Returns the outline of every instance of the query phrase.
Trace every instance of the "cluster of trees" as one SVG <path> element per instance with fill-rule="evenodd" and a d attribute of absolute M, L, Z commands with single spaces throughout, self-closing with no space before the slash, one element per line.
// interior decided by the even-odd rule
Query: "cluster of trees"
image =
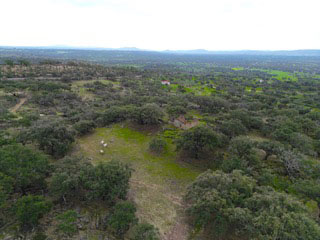
<path fill-rule="evenodd" d="M 282 239 L 286 240 L 297 239 L 316 239 L 320 238 L 320 228 L 315 218 L 302 203 L 293 197 L 287 194 L 278 192 L 269 187 L 258 186 L 256 182 L 253 178 L 247 176 L 237 169 L 230 173 L 224 173 L 220 171 L 208 171 L 199 176 L 196 180 L 189 188 L 185 197 L 189 204 L 187 211 L 197 231 L 205 231 L 215 239 L 230 239 L 234 236 L 252 239 Z"/>
<path fill-rule="evenodd" d="M 16 235 L 27 234 L 32 230 L 37 229 L 40 224 L 40 219 L 47 216 L 55 205 L 59 203 L 67 207 L 73 206 L 82 202 L 86 204 L 94 204 L 102 201 L 107 208 L 109 213 L 105 216 L 103 229 L 122 239 L 129 229 L 132 228 L 130 235 L 132 239 L 159 239 L 159 233 L 153 226 L 145 223 L 140 223 L 135 215 L 136 209 L 133 203 L 125 201 L 127 196 L 132 169 L 126 165 L 115 161 L 93 165 L 85 159 L 77 157 L 66 157 L 51 165 L 48 157 L 41 152 L 35 151 L 1 135 L 0 148 L 0 227 L 2 229 L 13 224 L 17 227 Z M 77 225 L 79 214 L 71 209 L 58 214 L 55 218 L 57 222 L 56 229 L 61 237 L 70 237 L 78 232 Z M 43 232 L 38 233 L 33 237 L 40 236 L 46 237 Z"/>
<path fill-rule="evenodd" d="M 302 61 L 296 58 L 283 59 L 263 57 L 201 57 L 189 56 L 156 59 L 150 55 L 142 55 L 139 61 L 154 60 L 138 67 L 115 67 L 56 60 L 30 59 L 28 64 L 14 60 L 0 65 L 0 101 L 0 187 L 1 227 L 14 222 L 22 230 L 34 228 L 42 217 L 46 217 L 52 208 L 60 204 L 68 210 L 55 216 L 58 232 L 69 237 L 78 231 L 74 226 L 80 215 L 69 207 L 79 202 L 90 203 L 103 202 L 109 212 L 103 218 L 103 229 L 120 238 L 131 235 L 132 239 L 158 239 L 158 232 L 152 225 L 137 222 L 135 205 L 126 200 L 131 169 L 127 166 L 116 162 L 94 165 L 83 159 L 68 156 L 77 136 L 82 136 L 91 132 L 97 127 L 130 120 L 133 124 L 157 126 L 159 136 L 150 141 L 149 150 L 160 155 L 167 149 L 167 142 L 161 129 L 165 129 L 168 123 L 181 115 L 199 118 L 199 126 L 178 133 L 173 136 L 178 151 L 198 162 L 209 162 L 208 166 L 216 171 L 209 171 L 197 179 L 188 190 L 186 198 L 189 204 L 188 211 L 196 229 L 224 239 L 227 232 L 240 238 L 265 239 L 318 239 L 318 216 L 312 218 L 308 213 L 311 205 L 315 213 L 320 205 L 319 188 L 320 121 L 318 88 L 320 84 L 317 74 L 319 64 L 313 59 Z M 287 71 L 287 76 L 295 76 L 295 82 L 289 77 L 280 80 L 267 69 Z M 28 95 L 28 100 L 17 114 L 11 113 L 9 109 Z M 69 54 L 80 57 L 97 55 L 92 52 L 75 52 Z M 161 80 L 171 80 L 171 86 L 161 86 Z M 135 54 L 129 56 L 127 62 L 137 61 Z M 5 78 L 24 77 L 24 81 Z M 47 53 L 36 52 L 43 58 Z M 79 79 L 89 81 L 77 84 Z M 37 147 L 41 152 L 30 150 Z"/>

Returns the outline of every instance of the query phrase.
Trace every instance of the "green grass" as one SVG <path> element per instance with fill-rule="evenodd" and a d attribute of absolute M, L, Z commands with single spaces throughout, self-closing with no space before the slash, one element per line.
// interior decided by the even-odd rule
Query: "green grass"
<path fill-rule="evenodd" d="M 235 67 L 237 68 L 232 68 L 232 70 L 236 71 L 240 71 L 245 69 L 242 67 Z"/>
<path fill-rule="evenodd" d="M 114 85 L 112 86 L 118 87 L 120 83 L 118 82 L 113 82 L 109 80 L 82 80 L 78 81 L 74 81 L 71 88 L 73 92 L 77 93 L 78 95 L 84 99 L 92 99 L 94 98 L 94 94 L 93 93 L 88 91 L 88 89 L 83 86 L 88 83 L 92 83 L 96 81 L 106 84 L 108 83 L 112 83 Z"/>
<path fill-rule="evenodd" d="M 248 85 L 245 89 L 246 92 L 251 92 L 252 88 L 253 87 L 248 87 Z"/>
<path fill-rule="evenodd" d="M 261 93 L 262 92 L 262 88 L 260 87 L 258 88 L 256 88 L 256 93 Z"/>
<path fill-rule="evenodd" d="M 99 128 L 92 134 L 79 139 L 78 141 L 79 151 L 86 156 L 92 158 L 93 163 L 114 160 L 118 160 L 131 165 L 134 170 L 130 186 L 132 187 L 128 198 L 133 199 L 137 206 L 137 214 L 142 221 L 147 221 L 157 226 L 162 234 L 169 232 L 171 228 L 175 225 L 180 217 L 179 213 L 182 207 L 182 197 L 185 191 L 187 185 L 197 177 L 201 171 L 192 165 L 177 160 L 177 154 L 171 138 L 165 138 L 168 144 L 167 151 L 160 155 L 153 155 L 148 149 L 149 143 L 154 136 L 149 133 L 142 133 L 129 127 L 124 124 L 116 124 L 109 128 Z M 108 148 L 103 148 L 100 143 L 101 139 L 108 143 Z M 106 152 L 102 155 L 99 152 L 100 148 Z M 173 129 L 171 133 L 177 134 Z"/>
<path fill-rule="evenodd" d="M 274 76 L 277 80 L 282 81 L 298 81 L 298 78 L 296 74 L 293 74 L 289 72 L 287 72 L 276 70 L 260 69 L 253 69 L 251 70 L 256 70 L 265 72 L 276 76 Z"/>

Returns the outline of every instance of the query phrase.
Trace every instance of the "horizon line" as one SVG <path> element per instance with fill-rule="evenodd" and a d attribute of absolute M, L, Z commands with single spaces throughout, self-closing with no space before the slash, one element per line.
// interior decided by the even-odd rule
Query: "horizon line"
<path fill-rule="evenodd" d="M 268 52 L 280 52 L 285 51 L 283 52 L 298 51 L 320 51 L 320 47 L 319 49 L 310 48 L 292 49 L 238 49 L 216 50 L 211 50 L 202 48 L 186 49 L 166 49 L 164 50 L 146 49 L 134 47 L 118 47 L 114 48 L 110 47 L 86 46 L 82 46 L 62 45 L 30 45 L 32 46 L 25 45 L 21 46 L 0 45 L 0 48 L 26 48 L 24 49 L 31 48 L 55 49 L 74 50 L 76 49 L 81 50 L 117 50 L 138 51 L 163 52 L 177 52 L 186 51 L 184 52 L 193 51 L 214 52 L 238 52 L 247 51 Z"/>

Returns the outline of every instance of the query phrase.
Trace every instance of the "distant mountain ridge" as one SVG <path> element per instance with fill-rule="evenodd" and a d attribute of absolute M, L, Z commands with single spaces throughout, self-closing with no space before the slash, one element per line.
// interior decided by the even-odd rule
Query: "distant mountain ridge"
<path fill-rule="evenodd" d="M 313 56 L 320 57 L 320 49 L 312 49 L 290 50 L 235 50 L 213 51 L 204 49 L 184 50 L 167 50 L 161 51 L 153 50 L 141 49 L 134 47 L 113 48 L 91 47 L 78 47 L 63 45 L 58 45 L 54 46 L 0 46 L 0 48 L 7 49 L 30 49 L 63 50 L 86 50 L 107 51 L 111 51 L 144 52 L 154 52 L 168 54 L 175 54 L 182 55 L 186 54 L 191 55 L 253 55 L 257 56 L 261 55 L 276 56 Z"/>

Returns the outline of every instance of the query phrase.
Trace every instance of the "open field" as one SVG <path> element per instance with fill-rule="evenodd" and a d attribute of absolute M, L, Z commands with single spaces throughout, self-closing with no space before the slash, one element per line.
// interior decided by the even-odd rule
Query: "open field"
<path fill-rule="evenodd" d="M 164 154 L 157 156 L 149 152 L 148 145 L 153 136 L 149 134 L 144 134 L 126 126 L 120 124 L 116 124 L 109 128 L 99 128 L 92 134 L 79 139 L 80 152 L 86 156 L 92 158 L 95 163 L 102 161 L 118 160 L 129 164 L 135 169 L 131 181 L 131 189 L 130 196 L 137 205 L 138 211 L 138 215 L 142 221 L 147 221 L 152 223 L 158 227 L 163 236 L 169 235 L 173 227 L 181 221 L 182 217 L 181 213 L 183 201 L 182 196 L 187 185 L 194 180 L 200 172 L 195 167 L 177 160 L 177 155 L 174 149 L 174 145 L 168 141 L 168 149 Z M 100 143 L 101 139 L 108 143 L 108 148 L 103 148 Z M 103 149 L 105 152 L 102 156 L 98 150 Z"/>

